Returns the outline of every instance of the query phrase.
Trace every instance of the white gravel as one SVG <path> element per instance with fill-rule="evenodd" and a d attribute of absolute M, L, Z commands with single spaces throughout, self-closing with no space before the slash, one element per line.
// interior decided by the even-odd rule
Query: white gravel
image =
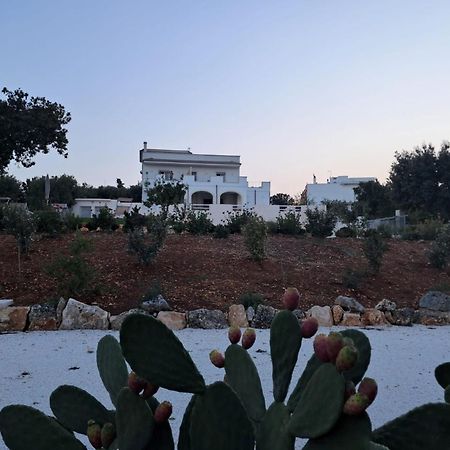
<path fill-rule="evenodd" d="M 108 407 L 113 407 L 97 373 L 95 351 L 99 339 L 107 333 L 118 337 L 118 333 L 98 331 L 59 331 L 55 332 L 37 332 L 0 335 L 0 409 L 9 404 L 20 403 L 33 406 L 47 413 L 51 413 L 48 400 L 51 392 L 61 384 L 73 384 L 90 392 Z M 443 400 L 443 392 L 434 379 L 434 367 L 445 361 L 450 361 L 450 327 L 433 327 L 415 326 L 411 328 L 395 327 L 383 329 L 364 329 L 372 344 L 372 360 L 367 375 L 376 379 L 379 386 L 378 398 L 369 410 L 374 428 L 418 405 Z M 224 351 L 228 344 L 226 330 L 200 330 L 186 329 L 177 333 L 208 383 L 224 378 L 223 371 L 212 366 L 208 357 L 210 350 L 216 348 Z M 256 345 L 250 350 L 260 373 L 267 403 L 271 402 L 272 396 L 271 367 L 269 349 L 269 330 L 258 330 Z M 158 399 L 171 401 L 174 407 L 172 426 L 176 440 L 182 416 L 190 395 L 161 390 L 157 395 Z M 301 349 L 298 366 L 293 379 L 297 379 L 312 352 L 312 340 L 305 340 Z M 0 437 L 0 449 L 6 448 Z M 325 329 L 320 332 L 328 333 L 330 329 Z"/>

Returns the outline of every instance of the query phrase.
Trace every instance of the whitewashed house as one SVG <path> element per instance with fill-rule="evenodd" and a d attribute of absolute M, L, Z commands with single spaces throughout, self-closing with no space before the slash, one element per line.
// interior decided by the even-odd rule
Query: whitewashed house
<path fill-rule="evenodd" d="M 354 188 L 358 187 L 360 183 L 371 181 L 376 181 L 376 177 L 358 177 L 338 176 L 336 177 L 332 177 L 325 183 L 317 183 L 314 176 L 314 182 L 307 184 L 305 189 L 306 193 L 306 200 L 308 205 L 319 205 L 328 200 L 331 201 L 335 200 L 349 202 L 354 202 L 356 199 Z"/>
<path fill-rule="evenodd" d="M 250 187 L 246 177 L 240 175 L 240 156 L 230 155 L 195 154 L 188 150 L 172 150 L 148 148 L 145 141 L 144 146 L 140 151 L 140 160 L 142 169 L 143 202 L 147 197 L 146 190 L 159 180 L 166 181 L 181 181 L 187 188 L 185 202 L 187 206 L 200 209 L 208 205 L 230 205 L 249 208 L 258 205 L 269 205 L 270 197 L 270 182 L 262 182 L 260 186 Z"/>

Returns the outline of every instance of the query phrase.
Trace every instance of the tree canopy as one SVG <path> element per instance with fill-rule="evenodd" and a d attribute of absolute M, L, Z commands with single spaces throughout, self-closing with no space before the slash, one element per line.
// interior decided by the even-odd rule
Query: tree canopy
<path fill-rule="evenodd" d="M 71 116 L 62 105 L 48 100 L 44 97 L 31 97 L 20 89 L 11 91 L 3 87 L 2 92 L 6 98 L 0 100 L 0 174 L 4 173 L 9 163 L 13 160 L 25 167 L 30 167 L 35 164 L 33 160 L 36 154 L 41 153 L 47 154 L 51 149 L 55 149 L 61 156 L 67 157 L 67 129 L 63 127 L 70 122 Z"/>
<path fill-rule="evenodd" d="M 283 193 L 278 193 L 270 197 L 270 204 L 275 205 L 290 205 L 294 204 L 294 200 L 289 194 Z"/>

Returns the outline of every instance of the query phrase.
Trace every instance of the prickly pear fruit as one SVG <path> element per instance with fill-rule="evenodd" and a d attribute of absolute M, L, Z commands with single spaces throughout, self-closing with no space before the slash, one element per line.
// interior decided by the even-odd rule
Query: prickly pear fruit
<path fill-rule="evenodd" d="M 302 322 L 301 325 L 301 333 L 303 338 L 310 338 L 314 336 L 317 332 L 319 324 L 318 323 L 317 319 L 313 317 L 310 317 Z"/>
<path fill-rule="evenodd" d="M 223 368 L 225 364 L 225 359 L 223 354 L 217 350 L 212 350 L 209 355 L 211 363 L 215 366 L 219 368 Z"/>
<path fill-rule="evenodd" d="M 356 393 L 356 388 L 354 382 L 350 380 L 347 380 L 345 386 L 344 396 L 345 400 L 346 400 Z"/>
<path fill-rule="evenodd" d="M 376 381 L 373 379 L 367 377 L 363 379 L 358 387 L 358 391 L 359 393 L 364 395 L 368 398 L 369 404 L 370 405 L 375 399 L 378 391 L 378 387 Z"/>
<path fill-rule="evenodd" d="M 147 382 L 145 386 L 143 391 L 142 396 L 145 399 L 147 399 L 151 397 L 158 391 L 159 388 L 160 387 L 151 383 Z"/>
<path fill-rule="evenodd" d="M 155 423 L 160 424 L 164 423 L 168 420 L 172 413 L 172 405 L 169 401 L 164 401 L 158 405 L 154 413 L 154 419 Z"/>
<path fill-rule="evenodd" d="M 330 359 L 328 355 L 327 348 L 327 342 L 328 338 L 325 334 L 320 334 L 315 337 L 313 344 L 314 351 L 316 356 L 320 361 L 324 362 L 328 362 Z"/>
<path fill-rule="evenodd" d="M 351 415 L 358 415 L 362 413 L 366 410 L 369 405 L 368 397 L 360 393 L 356 393 L 349 397 L 346 401 L 344 405 L 343 410 L 344 414 Z"/>
<path fill-rule="evenodd" d="M 346 346 L 355 347 L 353 339 L 352 339 L 348 337 L 343 337 L 343 345 Z"/>
<path fill-rule="evenodd" d="M 138 394 L 144 389 L 146 385 L 146 381 L 139 377 L 135 372 L 131 372 L 129 375 L 128 380 L 128 386 L 130 390 L 137 394 Z"/>
<path fill-rule="evenodd" d="M 114 440 L 116 436 L 115 426 L 111 423 L 105 423 L 102 428 L 101 431 L 101 443 L 103 448 L 108 449 Z"/>
<path fill-rule="evenodd" d="M 102 447 L 101 434 L 101 428 L 99 424 L 98 424 L 93 420 L 89 420 L 88 422 L 87 433 L 86 433 L 90 443 L 95 449 L 99 449 Z"/>
<path fill-rule="evenodd" d="M 282 297 L 282 301 L 285 308 L 292 311 L 298 308 L 299 301 L 300 297 L 299 291 L 295 288 L 291 287 L 286 289 Z"/>
<path fill-rule="evenodd" d="M 242 342 L 242 347 L 247 350 L 248 349 L 252 347 L 256 339 L 256 335 L 255 330 L 251 328 L 247 328 L 244 332 L 243 334 L 241 344 Z"/>
<path fill-rule="evenodd" d="M 351 369 L 355 364 L 358 358 L 358 352 L 356 348 L 348 346 L 344 346 L 340 351 L 336 359 L 336 369 L 341 372 Z"/>
<path fill-rule="evenodd" d="M 231 343 L 232 344 L 236 344 L 240 341 L 241 337 L 241 332 L 240 328 L 236 326 L 232 326 L 231 328 L 230 326 L 228 333 L 228 337 Z"/>
<path fill-rule="evenodd" d="M 335 332 L 331 332 L 328 336 L 327 341 L 327 350 L 328 356 L 330 361 L 334 363 L 341 349 L 342 349 L 344 345 L 343 340 L 343 336 L 339 333 Z"/>

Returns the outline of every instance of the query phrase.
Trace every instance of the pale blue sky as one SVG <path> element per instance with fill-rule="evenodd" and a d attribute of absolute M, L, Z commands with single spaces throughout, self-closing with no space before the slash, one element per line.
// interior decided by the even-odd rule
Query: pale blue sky
<path fill-rule="evenodd" d="M 64 104 L 74 117 L 69 127 L 69 159 L 54 155 L 41 156 L 33 169 L 11 168 L 11 172 L 22 179 L 36 175 L 69 173 L 91 184 L 115 183 L 117 176 L 128 184 L 139 180 L 138 150 L 144 140 L 159 148 L 190 148 L 196 153 L 241 154 L 242 173 L 254 182 L 270 180 L 273 192 L 299 193 L 315 172 L 320 182 L 330 175 L 375 176 L 385 180 L 395 150 L 408 149 L 425 141 L 438 145 L 450 136 L 450 0 L 402 1 L 291 0 L 287 1 L 239 0 L 172 1 L 58 0 L 0 0 L 0 40 L 2 47 L 0 58 L 0 84 L 12 89 L 20 87 L 33 95 L 41 95 Z"/>

